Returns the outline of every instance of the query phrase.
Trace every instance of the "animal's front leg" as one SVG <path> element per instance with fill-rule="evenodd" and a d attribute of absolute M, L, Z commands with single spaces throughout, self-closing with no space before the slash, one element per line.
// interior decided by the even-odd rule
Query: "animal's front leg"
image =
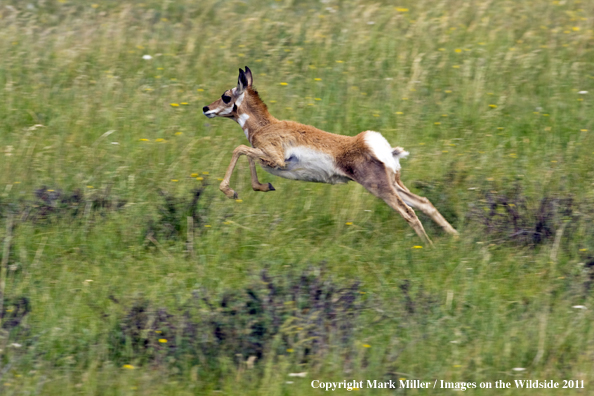
<path fill-rule="evenodd" d="M 234 149 L 231 161 L 229 165 L 224 178 L 219 187 L 222 192 L 229 198 L 237 199 L 238 197 L 237 193 L 232 189 L 230 188 L 229 183 L 231 177 L 234 169 L 238 160 L 241 155 L 245 155 L 249 157 L 250 161 L 250 167 L 254 159 L 261 159 L 267 161 L 271 161 L 268 157 L 262 150 L 248 147 L 244 145 L 241 145 Z"/>
<path fill-rule="evenodd" d="M 254 158 L 248 157 L 251 175 L 251 177 L 252 187 L 254 191 L 268 192 L 269 191 L 275 191 L 275 189 L 272 185 L 271 183 L 267 183 L 263 184 L 259 182 L 257 175 L 256 167 Z"/>

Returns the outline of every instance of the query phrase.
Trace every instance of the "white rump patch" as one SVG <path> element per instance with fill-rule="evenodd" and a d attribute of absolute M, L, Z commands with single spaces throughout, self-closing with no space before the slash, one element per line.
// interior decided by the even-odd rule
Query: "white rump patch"
<path fill-rule="evenodd" d="M 274 175 L 288 179 L 335 184 L 347 183 L 350 179 L 344 175 L 340 170 L 336 168 L 333 157 L 328 154 L 303 146 L 289 147 L 285 152 L 285 167 L 281 168 L 275 168 L 262 166 L 264 170 Z"/>
<path fill-rule="evenodd" d="M 398 160 L 403 153 L 397 153 L 400 155 L 393 155 L 393 149 L 389 143 L 380 133 L 373 131 L 365 131 L 364 141 L 370 149 L 374 156 L 386 166 L 396 172 L 401 168 Z M 407 152 L 404 156 L 408 154 Z"/>

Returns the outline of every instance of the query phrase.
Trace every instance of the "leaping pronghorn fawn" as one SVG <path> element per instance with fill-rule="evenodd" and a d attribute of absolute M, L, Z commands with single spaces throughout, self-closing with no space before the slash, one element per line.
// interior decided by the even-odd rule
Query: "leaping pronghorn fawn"
<path fill-rule="evenodd" d="M 203 113 L 210 119 L 218 116 L 230 118 L 239 123 L 252 147 L 241 145 L 234 149 L 230 164 L 219 189 L 229 198 L 237 198 L 237 194 L 228 184 L 240 155 L 248 156 L 253 190 L 265 192 L 275 190 L 271 183 L 263 184 L 258 181 L 255 164 L 257 160 L 264 170 L 274 175 L 289 179 L 336 184 L 356 181 L 377 197 L 381 198 L 404 218 L 421 238 L 428 243 L 432 243 L 412 208 L 417 208 L 433 219 L 449 234 L 458 235 L 457 231 L 452 227 L 426 198 L 415 195 L 400 180 L 400 160 L 409 154 L 400 147 L 393 148 L 379 132 L 365 131 L 353 137 L 329 133 L 313 127 L 295 122 L 278 120 L 269 113 L 266 106 L 252 86 L 253 78 L 251 70 L 246 66 L 244 71 L 240 69 L 237 86 L 224 92 L 221 97 L 203 109 Z"/>

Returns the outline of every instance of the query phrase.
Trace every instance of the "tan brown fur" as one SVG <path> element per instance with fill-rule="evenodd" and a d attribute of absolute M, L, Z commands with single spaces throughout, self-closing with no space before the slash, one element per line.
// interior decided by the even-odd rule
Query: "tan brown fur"
<path fill-rule="evenodd" d="M 397 158 L 407 153 L 400 147 L 384 149 L 385 139 L 374 132 L 366 131 L 352 137 L 325 132 L 312 126 L 302 124 L 292 121 L 281 121 L 272 116 L 258 94 L 252 87 L 253 79 L 251 71 L 246 67 L 245 73 L 240 69 L 237 88 L 225 91 L 220 99 L 203 108 L 204 114 L 211 118 L 217 116 L 232 118 L 240 124 L 252 147 L 241 145 L 234 150 L 231 162 L 220 186 L 221 191 L 231 198 L 237 198 L 237 193 L 229 187 L 229 182 L 236 163 L 241 155 L 247 155 L 249 160 L 252 186 L 255 191 L 274 191 L 271 183 L 263 184 L 258 181 L 255 164 L 257 160 L 268 172 L 289 178 L 300 180 L 321 181 L 331 183 L 352 180 L 358 182 L 373 194 L 382 199 L 405 219 L 422 239 L 431 243 L 414 211 L 411 206 L 422 211 L 443 227 L 445 231 L 453 235 L 457 235 L 456 231 L 441 215 L 426 198 L 417 196 L 409 191 L 401 181 Z M 301 150 L 300 154 L 303 158 L 286 157 L 288 152 L 296 152 L 292 149 Z M 386 153 L 396 159 L 396 163 L 381 159 Z M 333 172 L 334 176 L 324 179 L 327 172 Z M 296 170 L 290 168 L 295 164 L 301 167 Z M 370 133 L 376 141 L 367 140 Z M 313 162 L 304 162 L 308 155 Z M 328 164 L 329 159 L 333 165 Z"/>

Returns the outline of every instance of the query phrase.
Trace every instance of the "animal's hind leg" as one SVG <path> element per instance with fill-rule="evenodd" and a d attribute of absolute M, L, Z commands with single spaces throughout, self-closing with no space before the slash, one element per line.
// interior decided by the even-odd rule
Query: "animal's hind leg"
<path fill-rule="evenodd" d="M 439 225 L 449 234 L 456 236 L 458 235 L 458 233 L 437 210 L 427 198 L 416 195 L 409 191 L 409 189 L 404 185 L 400 179 L 400 172 L 397 172 L 395 176 L 395 187 L 399 196 L 408 204 L 414 208 L 419 209 Z"/>
<path fill-rule="evenodd" d="M 393 173 L 389 170 L 380 162 L 375 160 L 356 166 L 353 173 L 353 179 L 362 185 L 370 192 L 384 201 L 401 215 L 414 230 L 421 239 L 428 244 L 432 245 L 431 241 L 427 235 L 420 221 L 412 208 L 407 205 L 399 196 L 394 186 L 393 179 Z"/>

